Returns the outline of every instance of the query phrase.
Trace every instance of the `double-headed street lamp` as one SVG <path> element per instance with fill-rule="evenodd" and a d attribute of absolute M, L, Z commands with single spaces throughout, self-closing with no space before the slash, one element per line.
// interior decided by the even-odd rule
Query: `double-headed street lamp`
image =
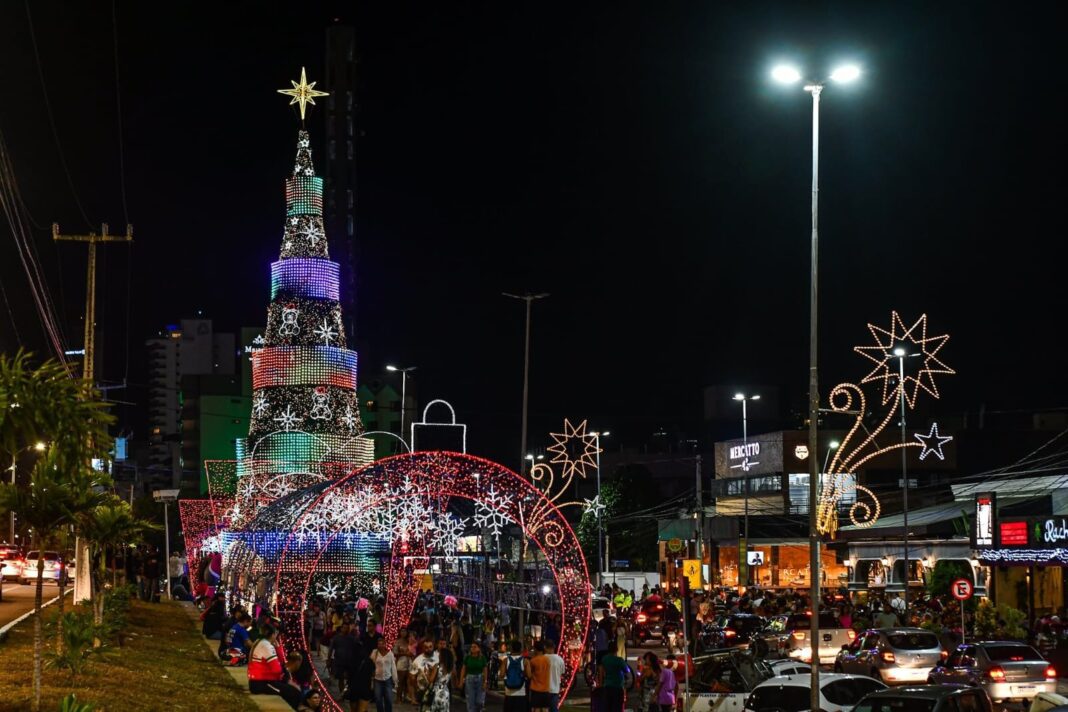
<path fill-rule="evenodd" d="M 747 453 L 742 462 L 744 497 L 744 536 L 746 556 L 748 560 L 749 543 L 749 495 L 750 491 L 748 471 L 749 466 Z M 743 450 L 747 443 L 747 402 L 760 400 L 760 395 L 747 395 L 743 393 L 735 393 L 734 400 L 742 403 L 743 437 Z M 748 561 L 745 562 L 746 578 L 744 585 L 749 585 L 749 572 Z M 743 582 L 739 581 L 739 585 L 743 585 Z"/>
<path fill-rule="evenodd" d="M 405 428 L 406 400 L 406 384 L 407 374 L 419 368 L 415 366 L 403 367 L 398 367 L 391 365 L 387 365 L 386 370 L 392 372 L 400 372 L 402 375 L 401 414 L 400 434 L 403 439 L 407 440 Z"/>
<path fill-rule="evenodd" d="M 32 449 L 38 453 L 44 452 L 47 448 L 47 444 L 41 440 L 35 443 L 17 450 L 12 455 L 12 460 L 9 469 L 11 476 L 11 482 L 12 486 L 16 485 L 17 462 L 19 455 Z M 15 513 L 13 509 L 9 514 L 9 524 L 10 528 L 9 539 L 9 544 L 15 545 Z"/>
<path fill-rule="evenodd" d="M 899 383 L 898 381 L 901 437 L 901 455 L 903 506 L 903 587 L 903 593 L 904 607 L 902 611 L 902 622 L 908 626 L 908 600 L 910 575 L 909 563 L 908 498 L 908 491 L 910 487 L 907 468 L 906 427 L 906 405 L 904 373 L 904 359 L 910 357 L 918 357 L 923 353 L 909 353 L 903 346 L 896 346 L 891 355 L 899 361 Z"/>
<path fill-rule="evenodd" d="M 824 86 L 823 80 L 803 84 L 804 90 L 812 95 L 812 149 L 810 326 L 809 411 L 809 452 L 817 453 L 817 433 L 819 406 L 817 345 L 818 283 L 818 174 L 819 116 L 819 99 Z M 813 456 L 810 460 L 809 506 L 810 572 L 812 617 L 809 636 L 811 664 L 811 692 L 810 703 L 813 709 L 818 709 L 820 702 L 819 683 L 818 626 L 820 550 L 820 540 L 817 528 L 818 476 L 818 458 Z M 802 80 L 801 70 L 789 65 L 779 65 L 773 68 L 771 75 L 778 83 L 794 85 Z M 857 65 L 847 64 L 834 69 L 828 78 L 835 83 L 847 83 L 857 80 L 861 73 Z"/>

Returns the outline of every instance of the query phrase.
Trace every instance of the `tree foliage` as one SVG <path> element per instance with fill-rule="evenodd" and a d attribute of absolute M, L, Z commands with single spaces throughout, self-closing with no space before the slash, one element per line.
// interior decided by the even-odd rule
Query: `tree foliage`
<path fill-rule="evenodd" d="M 656 542 L 656 520 L 640 516 L 643 511 L 647 510 L 658 500 L 659 496 L 651 474 L 647 468 L 641 465 L 621 465 L 609 476 L 603 478 L 601 486 L 601 500 L 605 505 L 602 515 L 603 531 L 609 538 L 609 558 L 613 560 L 624 559 L 629 561 L 631 570 L 652 571 L 657 569 L 658 554 Z M 584 513 L 579 523 L 577 533 L 591 571 L 595 571 L 598 554 L 597 535 L 597 518 L 591 513 Z"/>

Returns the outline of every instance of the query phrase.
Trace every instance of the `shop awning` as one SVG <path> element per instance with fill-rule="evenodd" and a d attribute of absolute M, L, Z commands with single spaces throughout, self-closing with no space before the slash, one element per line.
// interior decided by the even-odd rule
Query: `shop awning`
<path fill-rule="evenodd" d="M 658 520 L 658 541 L 668 541 L 672 539 L 689 540 L 694 539 L 696 535 L 696 523 L 694 519 L 685 518 L 681 519 Z"/>
<path fill-rule="evenodd" d="M 978 482 L 951 485 L 951 489 L 957 502 L 972 501 L 976 494 L 994 492 L 998 493 L 999 501 L 1006 497 L 1020 499 L 1049 495 L 1058 490 L 1068 490 L 1068 474 L 1060 475 L 1047 475 L 1022 478 L 1006 478 L 985 480 Z"/>

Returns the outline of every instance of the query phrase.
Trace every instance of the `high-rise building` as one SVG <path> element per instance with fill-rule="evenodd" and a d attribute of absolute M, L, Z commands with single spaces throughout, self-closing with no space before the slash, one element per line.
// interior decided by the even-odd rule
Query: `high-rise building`
<path fill-rule="evenodd" d="M 326 29 L 325 90 L 330 93 L 326 98 L 326 110 L 323 114 L 326 142 L 326 155 L 324 215 L 327 233 L 331 236 L 335 255 L 339 262 L 344 303 L 344 326 L 350 337 L 358 345 L 356 328 L 357 300 L 356 268 L 359 254 L 355 223 L 356 209 L 356 144 L 359 133 L 356 121 L 358 108 L 356 87 L 358 78 L 355 30 L 352 26 L 336 21 Z"/>
<path fill-rule="evenodd" d="M 183 442 L 193 434 L 184 431 L 183 422 L 187 390 L 196 384 L 195 392 L 200 393 L 197 377 L 216 376 L 232 380 L 235 374 L 236 362 L 236 345 L 234 333 L 215 333 L 211 319 L 182 319 L 179 325 L 167 325 L 158 335 L 147 340 L 149 375 L 149 466 L 144 481 L 172 488 L 188 487 L 200 477 L 195 469 L 186 469 L 183 457 Z"/>

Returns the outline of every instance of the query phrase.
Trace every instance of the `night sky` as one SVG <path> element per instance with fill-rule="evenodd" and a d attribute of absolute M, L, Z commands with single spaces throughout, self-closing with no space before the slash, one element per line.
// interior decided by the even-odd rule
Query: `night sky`
<path fill-rule="evenodd" d="M 341 9 L 266 5 L 119 3 L 117 17 L 126 195 L 136 245 L 106 248 L 99 320 L 105 331 L 105 380 L 122 380 L 128 343 L 130 389 L 117 397 L 144 404 L 144 338 L 201 308 L 221 331 L 265 322 L 269 262 L 278 257 L 284 208 L 283 180 L 291 171 L 299 120 L 278 93 L 306 64 L 309 80 L 323 79 L 324 28 L 335 16 L 356 26 L 361 58 L 358 218 L 361 379 L 378 377 L 385 363 L 417 365 L 420 396 L 450 399 L 471 428 L 472 452 L 516 459 L 522 367 L 522 306 L 499 292 L 550 291 L 535 307 L 531 442 L 566 417 L 584 418 L 637 444 L 661 427 L 698 434 L 704 385 L 780 384 L 784 407 L 802 403 L 807 383 L 811 101 L 799 87 L 783 88 L 767 79 L 775 60 L 791 59 L 819 76 L 844 59 L 863 66 L 863 81 L 823 92 L 821 145 L 821 375 L 824 386 L 864 375 L 866 362 L 850 348 L 869 341 L 866 322 L 888 324 L 892 308 L 909 320 L 927 311 L 932 332 L 953 334 L 941 356 L 960 373 L 945 385 L 940 413 L 1067 406 L 1068 383 L 1058 342 L 1064 303 L 1063 199 L 1065 54 L 1062 20 L 1053 3 L 732 3 L 507 3 L 349 3 Z M 111 3 L 30 3 L 43 72 L 69 174 L 91 223 L 123 224 Z M 28 208 L 43 227 L 57 220 L 65 232 L 85 231 L 52 136 L 23 2 L 0 5 L 1 126 Z M 80 345 L 85 250 L 55 245 L 39 230 L 38 249 L 73 345 Z M 6 226 L 0 227 L 0 271 L 23 343 L 41 352 L 44 342 Z M 320 170 L 325 160 L 321 124 L 314 113 L 309 121 Z M 16 347 L 11 319 L 1 310 L 0 348 Z M 128 426 L 141 422 L 138 407 L 121 411 Z"/>

